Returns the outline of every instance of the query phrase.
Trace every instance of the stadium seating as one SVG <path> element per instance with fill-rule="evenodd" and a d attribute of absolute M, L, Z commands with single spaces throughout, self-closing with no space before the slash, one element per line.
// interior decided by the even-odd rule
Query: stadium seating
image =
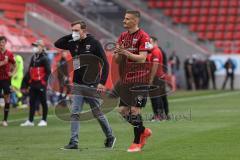
<path fill-rule="evenodd" d="M 25 4 L 31 2 L 37 2 L 37 0 L 0 0 L 0 12 L 2 12 L 2 18 L 0 15 L 0 35 L 3 35 L 7 37 L 9 44 L 8 42 L 8 47 L 10 47 L 12 51 L 29 51 L 31 48 L 31 43 L 35 41 L 40 38 L 46 41 L 47 45 L 50 46 L 50 42 L 47 37 L 41 34 L 34 33 L 31 29 L 25 26 L 24 21 L 24 13 L 26 9 Z"/>
<path fill-rule="evenodd" d="M 240 45 L 234 45 L 240 43 L 240 34 L 238 33 L 240 28 L 240 20 L 239 13 L 240 0 L 211 0 L 213 1 L 207 0 L 149 0 L 148 3 L 149 8 L 160 8 L 166 16 L 170 16 L 175 24 L 184 24 L 188 26 L 190 31 L 197 33 L 199 40 L 204 41 L 208 40 L 209 41 L 215 42 L 215 46 L 217 50 L 222 51 L 226 53 L 240 53 Z"/>

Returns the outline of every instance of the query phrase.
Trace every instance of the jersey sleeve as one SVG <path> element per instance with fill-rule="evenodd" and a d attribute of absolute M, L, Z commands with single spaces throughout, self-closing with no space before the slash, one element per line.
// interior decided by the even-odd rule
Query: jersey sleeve
<path fill-rule="evenodd" d="M 12 64 L 15 64 L 16 63 L 13 53 L 9 52 L 8 53 L 9 62 Z"/>
<path fill-rule="evenodd" d="M 118 37 L 117 44 L 122 45 L 122 39 L 123 35 L 122 37 L 123 33 Z"/>
<path fill-rule="evenodd" d="M 139 51 L 139 52 L 142 51 L 148 51 L 146 52 L 150 53 L 151 47 L 150 41 L 150 37 L 146 34 L 143 34 L 140 40 Z"/>
<path fill-rule="evenodd" d="M 159 62 L 157 63 L 163 64 L 163 59 L 162 52 L 158 49 L 154 49 L 152 53 L 151 60 L 153 62 Z"/>

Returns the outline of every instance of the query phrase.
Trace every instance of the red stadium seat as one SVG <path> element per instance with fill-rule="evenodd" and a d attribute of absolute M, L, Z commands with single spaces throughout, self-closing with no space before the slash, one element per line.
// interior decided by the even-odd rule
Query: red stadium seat
<path fill-rule="evenodd" d="M 191 9 L 189 8 L 184 8 L 186 9 L 182 9 L 182 15 L 189 16 L 191 15 Z"/>
<path fill-rule="evenodd" d="M 228 31 L 233 32 L 235 29 L 235 24 L 228 23 L 230 24 L 227 24 L 225 29 L 228 33 Z"/>
<path fill-rule="evenodd" d="M 180 1 L 175 1 L 174 6 L 177 7 L 181 8 L 183 5 L 183 1 L 179 0 Z"/>
<path fill-rule="evenodd" d="M 173 8 L 174 6 L 174 1 L 168 0 L 170 1 L 165 2 L 165 7 L 169 8 Z"/>
<path fill-rule="evenodd" d="M 240 2 L 238 1 L 240 0 L 231 0 L 230 2 L 229 0 L 229 5 L 230 7 L 234 7 L 238 6 Z"/>
<path fill-rule="evenodd" d="M 180 23 L 188 23 L 189 21 L 189 16 L 185 16 L 181 17 L 180 21 L 182 22 Z"/>
<path fill-rule="evenodd" d="M 207 25 L 205 24 L 199 24 L 198 27 L 198 31 L 206 31 L 207 29 Z"/>
<path fill-rule="evenodd" d="M 208 21 L 208 16 L 201 16 L 199 19 L 199 23 L 207 23 Z"/>
<path fill-rule="evenodd" d="M 191 24 L 189 27 L 190 30 L 194 32 L 198 30 L 197 26 L 199 25 L 195 24 Z"/>
<path fill-rule="evenodd" d="M 224 31 L 225 29 L 225 24 L 219 24 L 216 26 L 216 30 L 219 31 Z"/>
<path fill-rule="evenodd" d="M 192 7 L 193 3 L 192 5 L 193 1 L 191 0 L 187 0 L 183 2 L 185 7 L 188 8 Z"/>
<path fill-rule="evenodd" d="M 193 7 L 200 7 L 201 5 L 201 0 L 194 0 L 192 4 Z"/>
<path fill-rule="evenodd" d="M 240 32 L 238 32 L 234 34 L 233 39 L 238 40 L 240 40 Z"/>
<path fill-rule="evenodd" d="M 199 40 L 205 40 L 218 41 L 214 43 L 217 48 L 222 48 L 222 51 L 226 51 L 228 53 L 235 51 L 240 52 L 240 46 L 232 47 L 232 40 L 236 40 L 240 42 L 240 16 L 238 16 L 240 13 L 239 6 L 240 8 L 240 0 L 149 0 L 149 3 L 154 1 L 154 2 L 160 4 L 157 6 L 163 9 L 165 15 L 171 16 L 173 20 L 174 24 L 182 23 L 188 25 L 189 30 L 197 33 Z"/>
<path fill-rule="evenodd" d="M 166 9 L 165 11 L 164 9 L 164 14 L 168 16 L 172 16 L 173 14 L 173 10 L 171 9 Z"/>
<path fill-rule="evenodd" d="M 221 0 L 221 6 L 228 8 L 227 7 L 229 6 L 229 2 L 231 1 L 227 0 Z"/>
<path fill-rule="evenodd" d="M 215 0 L 211 1 L 211 6 L 214 7 L 219 7 L 220 5 L 220 1 L 218 0 Z"/>
<path fill-rule="evenodd" d="M 224 15 L 220 15 L 222 16 L 218 16 L 218 22 L 221 23 L 226 23 L 227 21 L 227 19 L 228 17 Z"/>
<path fill-rule="evenodd" d="M 189 20 L 190 23 L 197 23 L 199 19 L 199 16 L 191 16 Z"/>
<path fill-rule="evenodd" d="M 215 31 L 216 30 L 216 26 L 218 26 L 214 23 L 211 23 L 207 25 L 207 31 Z"/>
<path fill-rule="evenodd" d="M 205 15 L 205 16 L 209 14 L 209 8 L 201 8 L 200 13 L 201 15 Z"/>
<path fill-rule="evenodd" d="M 165 4 L 165 2 L 163 1 L 157 1 L 156 3 L 156 7 L 157 7 L 161 8 L 166 7 Z"/>
<path fill-rule="evenodd" d="M 199 16 L 200 14 L 200 8 L 195 8 L 191 10 L 191 15 L 195 15 Z"/>
<path fill-rule="evenodd" d="M 174 8 L 172 14 L 175 16 L 181 16 L 182 13 L 182 9 L 178 8 Z"/>
<path fill-rule="evenodd" d="M 202 4 L 200 4 L 204 7 L 205 7 L 209 8 L 211 5 L 211 1 L 207 1 L 209 0 L 205 1 L 202 1 Z"/>
<path fill-rule="evenodd" d="M 25 11 L 25 7 L 22 5 L 18 5 L 7 3 L 1 3 L 0 8 L 0 10 L 9 11 L 13 11 L 24 12 Z"/>
<path fill-rule="evenodd" d="M 201 40 L 205 40 L 206 38 L 205 32 L 198 32 L 198 34 L 197 32 L 198 36 Z"/>
<path fill-rule="evenodd" d="M 17 12 L 5 11 L 4 14 L 5 17 L 11 19 L 24 19 L 24 13 L 20 12 Z"/>
<path fill-rule="evenodd" d="M 209 13 L 211 15 L 218 15 L 219 11 L 219 8 L 210 8 Z"/>
<path fill-rule="evenodd" d="M 212 40 L 216 37 L 214 37 L 214 32 L 207 32 L 206 35 L 207 39 Z"/>
<path fill-rule="evenodd" d="M 222 32 L 215 32 L 214 37 L 214 39 L 219 40 L 224 40 L 224 33 Z M 212 31 L 212 33 L 213 33 L 213 32 Z"/>

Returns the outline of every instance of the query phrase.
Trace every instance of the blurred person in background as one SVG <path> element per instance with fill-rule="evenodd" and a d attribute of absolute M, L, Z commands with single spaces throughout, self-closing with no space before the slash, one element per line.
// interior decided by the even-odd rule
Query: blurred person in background
<path fill-rule="evenodd" d="M 176 51 L 173 51 L 168 60 L 169 65 L 170 63 L 171 74 L 175 76 L 176 80 L 176 84 L 177 88 L 180 88 L 180 77 L 179 79 L 180 73 L 180 60 L 177 54 L 176 55 Z"/>
<path fill-rule="evenodd" d="M 205 62 L 207 73 L 207 77 L 206 88 L 209 88 L 209 84 L 211 80 L 212 81 L 212 85 L 213 89 L 216 89 L 216 85 L 215 76 L 216 67 L 215 62 L 208 57 L 206 61 Z"/>
<path fill-rule="evenodd" d="M 226 69 L 226 74 L 222 87 L 223 91 L 225 89 L 227 81 L 228 81 L 229 78 L 230 80 L 230 86 L 231 90 L 234 90 L 234 74 L 235 66 L 231 58 L 228 58 L 224 65 L 225 71 Z"/>
<path fill-rule="evenodd" d="M 186 79 L 187 90 L 195 90 L 195 86 L 194 81 L 193 72 L 192 67 L 193 69 L 193 60 L 191 56 L 187 56 L 186 60 L 184 62 L 185 80 Z"/>
<path fill-rule="evenodd" d="M 164 60 L 164 58 L 166 59 L 166 56 L 164 52 L 158 46 L 158 42 L 157 38 L 152 36 L 150 39 L 150 43 L 151 43 L 153 47 L 150 55 L 149 53 L 147 59 L 149 60 L 147 61 L 152 63 L 152 67 L 150 80 L 150 84 L 152 84 L 160 87 L 162 89 L 161 90 L 159 94 L 161 93 L 161 95 L 156 95 L 153 97 L 152 98 L 150 94 L 150 97 L 154 114 L 154 118 L 153 116 L 152 121 L 158 121 L 166 119 L 170 119 L 169 113 L 168 102 L 166 92 L 166 84 L 165 80 L 166 70 L 166 60 Z"/>
<path fill-rule="evenodd" d="M 59 82 L 59 88 L 60 86 L 59 90 L 60 94 L 58 100 L 66 99 L 71 90 L 70 85 L 67 85 L 70 83 L 70 79 L 69 68 L 67 59 L 68 53 L 68 51 L 64 50 L 59 54 L 61 54 L 61 58 L 58 62 L 57 67 L 57 75 Z"/>
<path fill-rule="evenodd" d="M 47 86 L 48 78 L 51 72 L 51 70 L 49 60 L 45 52 L 45 46 L 43 40 L 39 40 L 32 44 L 33 45 L 33 49 L 34 55 L 32 56 L 30 64 L 27 72 L 26 77 L 24 80 L 22 88 L 23 92 L 25 92 L 29 85 L 30 89 L 29 88 L 30 107 L 28 120 L 21 124 L 20 126 L 34 126 L 34 114 L 38 104 L 35 102 L 40 102 L 42 106 L 42 118 L 40 122 L 39 121 L 38 126 L 42 127 L 47 126 L 47 116 L 48 112 L 47 97 Z"/>
<path fill-rule="evenodd" d="M 3 92 L 3 95 L 5 104 L 4 109 L 4 115 L 2 123 L 3 126 L 8 126 L 8 123 L 7 123 L 10 106 L 10 100 L 11 88 L 10 90 L 11 82 L 11 78 L 14 73 L 16 68 L 16 64 L 13 53 L 6 49 L 6 46 L 7 40 L 5 36 L 0 36 L 0 92 L 4 91 Z"/>
<path fill-rule="evenodd" d="M 22 96 L 23 96 L 21 92 L 21 86 L 24 74 L 24 67 L 23 60 L 22 56 L 18 55 L 15 55 L 16 67 L 16 71 L 14 75 L 12 76 L 11 81 L 12 91 L 11 95 L 11 99 L 13 107 L 21 107 L 22 103 Z"/>

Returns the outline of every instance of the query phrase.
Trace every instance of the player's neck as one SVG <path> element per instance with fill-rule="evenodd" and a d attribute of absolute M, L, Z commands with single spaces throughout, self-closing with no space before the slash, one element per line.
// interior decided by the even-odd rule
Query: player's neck
<path fill-rule="evenodd" d="M 139 30 L 139 27 L 137 25 L 136 27 L 130 28 L 129 27 L 128 31 L 130 34 L 134 33 Z"/>
<path fill-rule="evenodd" d="M 6 48 L 2 48 L 1 51 L 1 53 L 4 53 L 6 50 Z"/>

